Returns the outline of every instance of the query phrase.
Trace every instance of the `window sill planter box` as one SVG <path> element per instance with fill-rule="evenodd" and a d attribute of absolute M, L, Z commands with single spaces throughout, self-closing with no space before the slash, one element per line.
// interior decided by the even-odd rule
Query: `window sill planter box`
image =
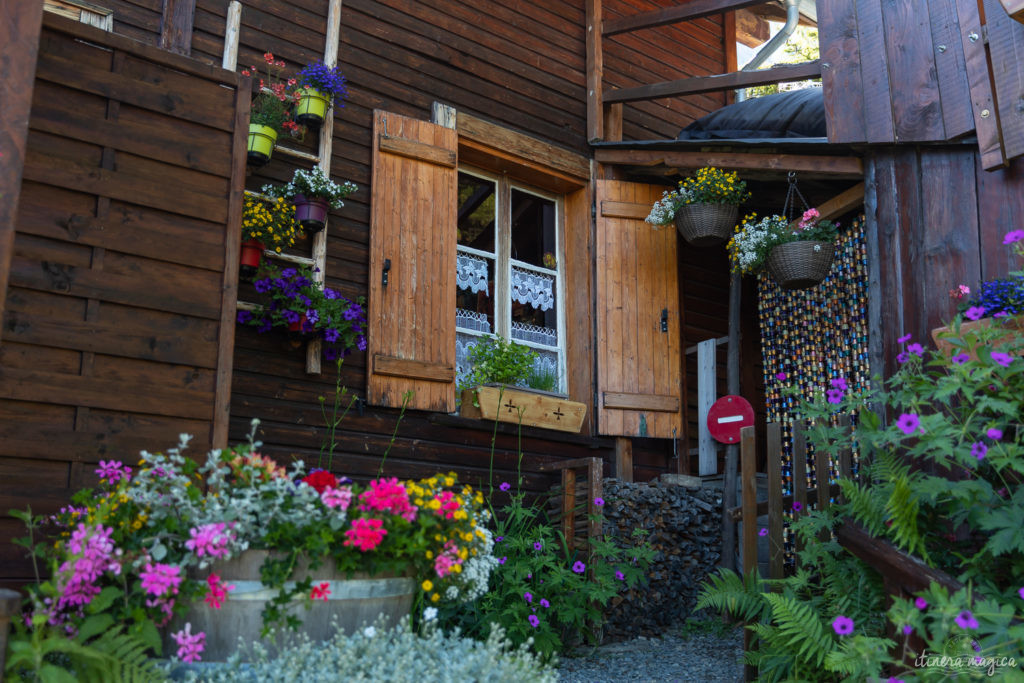
<path fill-rule="evenodd" d="M 713 204 L 695 203 L 680 206 L 675 213 L 674 222 L 681 236 L 690 244 L 697 247 L 707 247 L 722 244 L 728 241 L 732 235 L 737 221 L 738 205 L 719 203 Z"/>
<path fill-rule="evenodd" d="M 1024 315 L 999 319 L 990 317 L 980 319 L 975 321 L 965 320 L 961 323 L 959 337 L 963 338 L 968 332 L 973 332 L 996 325 L 1006 330 L 1006 333 L 993 340 L 989 347 L 995 347 L 1008 342 L 1015 336 L 1024 332 Z M 973 351 L 955 346 L 948 340 L 957 336 L 953 327 L 950 325 L 933 329 L 931 335 L 936 344 L 938 351 L 947 358 L 962 352 L 967 354 L 971 360 L 977 360 L 977 356 Z M 1024 355 L 1024 351 L 1020 351 L 1020 355 Z"/>
<path fill-rule="evenodd" d="M 505 385 L 488 385 L 463 390 L 461 397 L 460 416 L 511 423 L 575 433 L 580 431 L 586 411 L 585 404 L 568 400 L 565 396 L 549 392 Z"/>
<path fill-rule="evenodd" d="M 833 243 L 803 240 L 778 245 L 773 248 L 765 262 L 768 271 L 782 289 L 790 290 L 807 289 L 820 283 L 829 274 L 835 254 L 835 247 Z"/>
<path fill-rule="evenodd" d="M 247 165 L 257 168 L 267 164 L 271 158 L 278 134 L 274 128 L 258 124 L 250 124 L 248 132 L 247 157 Z"/>
<path fill-rule="evenodd" d="M 311 576 L 314 587 L 328 581 L 330 591 L 326 600 L 314 599 L 309 609 L 301 596 L 287 611 L 302 620 L 299 630 L 316 642 L 330 639 L 335 632 L 332 619 L 347 633 L 353 633 L 364 625 L 372 625 L 381 613 L 389 627 L 410 614 L 417 585 L 412 577 L 371 577 L 366 574 L 356 574 L 350 577 L 337 570 L 332 561 L 326 561 L 316 569 L 311 569 L 301 557 L 293 576 L 296 581 Z M 247 550 L 231 560 L 215 562 L 204 574 L 216 573 L 229 585 L 234 585 L 220 609 L 214 609 L 201 600 L 194 602 L 184 615 L 174 619 L 166 630 L 167 634 L 174 633 L 190 622 L 192 632 L 206 632 L 206 641 L 202 656 L 204 662 L 224 662 L 237 650 L 239 636 L 247 644 L 259 641 L 271 646 L 269 641 L 260 637 L 263 624 L 261 611 L 279 592 L 260 583 L 260 568 L 269 553 L 265 550 Z M 175 653 L 177 646 L 168 635 L 165 640 L 165 653 Z"/>

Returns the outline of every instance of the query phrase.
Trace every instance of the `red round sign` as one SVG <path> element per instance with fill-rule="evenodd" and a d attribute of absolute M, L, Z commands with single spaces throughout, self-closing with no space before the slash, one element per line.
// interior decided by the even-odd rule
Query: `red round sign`
<path fill-rule="evenodd" d="M 708 429 L 712 437 L 719 442 L 729 444 L 738 444 L 740 440 L 740 431 L 742 427 L 753 426 L 754 422 L 754 412 L 750 403 L 741 396 L 727 395 L 717 400 L 709 410 L 707 418 Z"/>

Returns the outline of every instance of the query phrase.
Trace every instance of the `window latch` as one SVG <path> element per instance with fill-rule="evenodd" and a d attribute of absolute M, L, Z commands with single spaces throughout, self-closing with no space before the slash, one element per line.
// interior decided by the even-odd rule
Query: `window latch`
<path fill-rule="evenodd" d="M 382 270 L 382 285 L 385 289 L 388 284 L 389 272 L 391 268 L 391 263 L 390 259 L 385 259 Z"/>
<path fill-rule="evenodd" d="M 668 309 L 664 308 L 661 313 L 660 324 L 662 333 L 668 333 Z"/>

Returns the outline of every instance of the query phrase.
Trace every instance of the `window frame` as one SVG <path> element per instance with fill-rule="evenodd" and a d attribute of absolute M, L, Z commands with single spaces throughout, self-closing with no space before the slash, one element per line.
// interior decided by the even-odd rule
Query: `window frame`
<path fill-rule="evenodd" d="M 556 353 L 558 381 L 555 393 L 568 397 L 566 318 L 567 304 L 565 286 L 565 195 L 547 191 L 512 177 L 507 173 L 496 173 L 471 164 L 459 163 L 457 172 L 493 182 L 495 186 L 495 246 L 494 327 L 491 333 L 536 350 Z M 512 326 L 511 275 L 514 260 L 519 268 L 555 276 L 556 332 L 559 344 L 555 347 L 540 343 L 513 339 L 511 334 Z M 513 259 L 511 253 L 511 198 L 513 189 L 555 203 L 555 247 L 556 269 L 550 269 Z M 456 242 L 456 253 L 465 253 L 490 259 L 489 253 L 460 245 Z M 488 333 L 460 328 L 456 322 L 456 333 L 482 337 Z"/>

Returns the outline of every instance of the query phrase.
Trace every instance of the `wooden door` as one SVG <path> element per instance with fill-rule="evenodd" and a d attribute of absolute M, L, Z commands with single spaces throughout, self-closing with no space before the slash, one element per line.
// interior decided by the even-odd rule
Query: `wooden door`
<path fill-rule="evenodd" d="M 677 265 L 677 234 L 674 226 L 655 227 L 644 221 L 652 205 L 662 195 L 663 187 L 619 181 L 598 181 L 596 186 L 597 282 L 598 432 L 605 435 L 669 438 L 681 436 L 681 352 Z"/>

